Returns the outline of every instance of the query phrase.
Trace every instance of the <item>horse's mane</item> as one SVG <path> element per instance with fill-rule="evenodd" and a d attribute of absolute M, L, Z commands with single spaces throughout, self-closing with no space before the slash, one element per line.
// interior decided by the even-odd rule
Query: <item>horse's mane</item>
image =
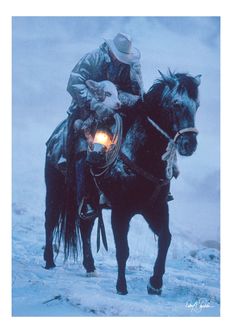
<path fill-rule="evenodd" d="M 169 69 L 169 74 L 165 75 L 159 71 L 161 77 L 155 80 L 153 84 L 145 95 L 145 97 L 148 101 L 148 102 L 152 104 L 153 102 L 158 100 L 161 101 L 164 90 L 167 87 L 172 90 L 175 86 L 176 88 L 176 93 L 180 94 L 180 95 L 186 92 L 191 99 L 196 100 L 198 97 L 198 83 L 196 79 L 187 73 L 177 73 L 171 72 Z"/>
<path fill-rule="evenodd" d="M 198 86 L 199 84 L 195 78 L 187 73 L 174 73 L 169 70 L 167 76 L 160 72 L 160 77 L 155 80 L 153 84 L 149 89 L 143 96 L 143 100 L 140 98 L 134 105 L 130 106 L 122 106 L 119 112 L 123 120 L 123 136 L 125 136 L 127 132 L 136 120 L 142 118 L 151 114 L 154 112 L 160 116 L 163 108 L 163 98 L 169 99 L 171 102 L 173 99 L 172 92 L 175 94 L 182 95 L 187 93 L 190 99 L 197 100 L 198 98 Z"/>

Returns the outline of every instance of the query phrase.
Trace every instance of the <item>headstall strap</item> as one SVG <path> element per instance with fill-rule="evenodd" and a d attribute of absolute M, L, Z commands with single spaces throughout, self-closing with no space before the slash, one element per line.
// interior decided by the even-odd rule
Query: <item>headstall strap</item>
<path fill-rule="evenodd" d="M 177 139 L 177 138 L 184 133 L 189 132 L 193 132 L 197 134 L 198 134 L 198 130 L 197 129 L 193 127 L 188 127 L 190 128 L 185 128 L 178 131 L 175 136 L 173 140 L 175 143 Z"/>

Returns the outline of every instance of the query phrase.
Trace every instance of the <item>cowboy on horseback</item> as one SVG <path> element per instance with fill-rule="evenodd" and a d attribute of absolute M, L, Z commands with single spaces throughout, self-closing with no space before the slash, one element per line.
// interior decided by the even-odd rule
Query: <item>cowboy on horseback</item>
<path fill-rule="evenodd" d="M 104 43 L 97 49 L 91 53 L 87 53 L 76 65 L 72 71 L 68 83 L 67 90 L 72 97 L 72 102 L 67 112 L 69 116 L 68 121 L 67 152 L 67 177 L 71 177 L 71 170 L 75 169 L 76 188 L 77 200 L 77 207 L 81 208 L 83 216 L 88 217 L 94 215 L 94 209 L 87 203 L 83 205 L 83 199 L 86 193 L 86 176 L 85 178 L 86 154 L 89 140 L 91 140 L 91 131 L 94 124 L 94 109 L 93 96 L 91 90 L 91 83 L 92 83 L 97 101 L 102 101 L 105 97 L 101 90 L 96 86 L 96 82 L 107 80 L 115 84 L 118 90 L 118 95 L 122 106 L 131 106 L 136 103 L 138 99 L 143 97 L 143 85 L 140 62 L 140 51 L 132 45 L 132 38 L 128 35 L 123 33 L 119 33 L 112 39 L 106 39 Z"/>

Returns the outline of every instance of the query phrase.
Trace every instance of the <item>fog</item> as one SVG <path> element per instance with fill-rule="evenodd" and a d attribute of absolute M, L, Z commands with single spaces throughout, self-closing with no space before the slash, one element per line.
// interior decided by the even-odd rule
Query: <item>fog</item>
<path fill-rule="evenodd" d="M 219 239 L 219 205 L 220 187 L 219 183 L 220 125 L 220 20 L 216 17 L 13 17 L 13 184 L 13 202 L 43 217 L 45 192 L 43 175 L 45 148 L 45 142 L 59 121 L 66 117 L 66 112 L 71 100 L 66 88 L 70 72 L 79 59 L 86 53 L 96 48 L 103 42 L 103 38 L 113 38 L 116 33 L 120 31 L 131 34 L 135 46 L 140 49 L 142 56 L 141 61 L 145 90 L 147 90 L 158 76 L 158 69 L 165 73 L 170 69 L 177 72 L 187 72 L 193 75 L 203 74 L 200 89 L 200 106 L 195 124 L 199 130 L 198 149 L 192 157 L 186 158 L 179 157 L 180 177 L 172 182 L 172 192 L 176 200 L 170 204 L 171 226 L 176 226 L 181 230 L 190 234 L 198 240 Z"/>

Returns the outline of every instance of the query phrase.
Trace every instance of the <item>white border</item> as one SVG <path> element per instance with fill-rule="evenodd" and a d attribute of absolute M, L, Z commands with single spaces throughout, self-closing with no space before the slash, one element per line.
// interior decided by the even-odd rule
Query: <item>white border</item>
<path fill-rule="evenodd" d="M 104 332 L 119 329 L 145 331 L 149 330 L 158 332 L 174 330 L 195 332 L 212 330 L 223 331 L 234 317 L 234 307 L 233 290 L 235 291 L 235 281 L 234 269 L 235 259 L 233 255 L 235 251 L 235 227 L 236 221 L 232 207 L 236 198 L 235 193 L 229 192 L 230 188 L 234 188 L 235 166 L 232 160 L 235 153 L 235 95 L 236 85 L 232 83 L 235 77 L 235 19 L 233 1 L 218 2 L 214 1 L 190 1 L 184 0 L 160 2 L 146 0 L 141 4 L 136 2 L 103 0 L 89 1 L 82 5 L 80 0 L 54 1 L 43 0 L 37 1 L 16 1 L 1 2 L 0 9 L 0 74 L 0 104 L 1 120 L 0 124 L 1 164 L 1 192 L 0 203 L 1 207 L 0 256 L 1 267 L 0 274 L 0 329 L 4 330 L 30 332 L 34 329 L 61 332 L 72 330 L 81 331 L 100 330 Z M 220 318 L 88 318 L 11 318 L 11 217 L 10 213 L 11 199 L 11 16 L 89 16 L 130 16 L 221 16 L 222 35 L 221 52 L 222 56 L 221 73 L 222 77 L 221 130 L 221 189 L 222 201 L 221 214 L 222 263 L 221 267 L 222 275 L 222 287 L 221 291 L 222 301 Z"/>

